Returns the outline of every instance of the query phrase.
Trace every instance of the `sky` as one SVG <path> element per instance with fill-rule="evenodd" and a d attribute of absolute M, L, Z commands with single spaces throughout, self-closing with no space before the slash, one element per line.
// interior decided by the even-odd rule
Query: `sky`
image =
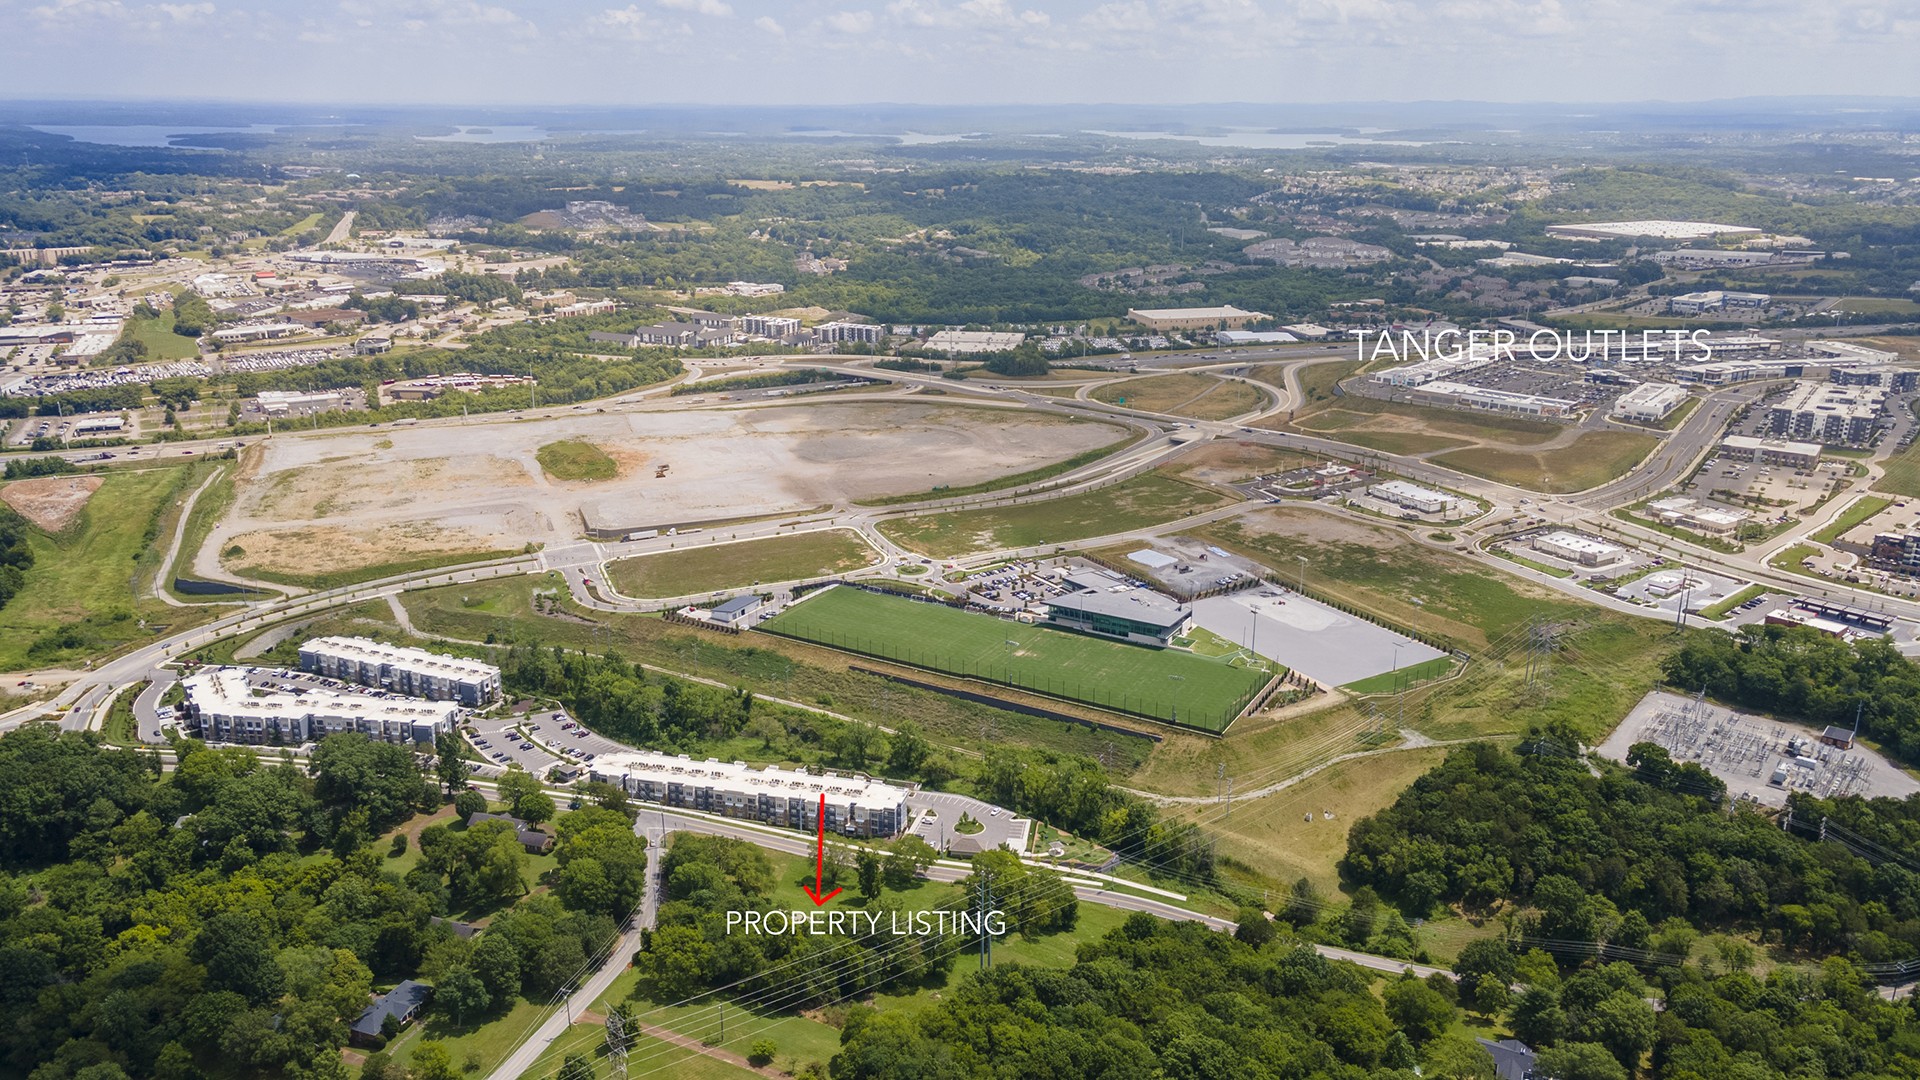
<path fill-rule="evenodd" d="M 1920 0 L 1009 0 L 187 0 L 1 0 L 0 97 L 554 105 L 923 103 L 978 104 L 1402 101 L 1567 101 L 1696 100 L 1762 95 L 1920 96 Z"/>

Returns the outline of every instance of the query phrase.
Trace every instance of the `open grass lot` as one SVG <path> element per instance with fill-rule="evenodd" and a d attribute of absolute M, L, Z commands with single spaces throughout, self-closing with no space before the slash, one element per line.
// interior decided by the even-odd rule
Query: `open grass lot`
<path fill-rule="evenodd" d="M 964 677 L 978 678 L 1214 732 L 1222 731 L 1265 682 L 1265 676 L 1177 650 L 1157 650 L 1039 627 L 1027 626 L 953 608 L 838 587 L 790 608 L 761 627 L 765 630 Z"/>
<path fill-rule="evenodd" d="M 534 591 L 560 598 L 567 593 L 557 574 L 411 591 L 402 599 L 421 632 L 470 641 L 526 642 L 616 654 L 666 670 L 716 679 L 763 696 L 798 701 L 887 725 L 911 716 L 933 740 L 969 749 L 1014 745 L 1106 758 L 1114 775 L 1127 776 L 1145 760 L 1153 744 L 1145 738 L 1018 714 L 848 670 L 852 665 L 884 670 L 892 665 L 769 634 L 736 639 L 676 625 L 658 617 L 588 611 L 562 598 L 556 618 L 534 612 Z M 1072 703 L 1033 699 L 1054 711 L 1111 721 L 1112 715 Z M 960 680 L 902 667 L 899 672 L 932 683 L 965 686 Z M 729 747 L 724 759 L 766 760 L 764 752 L 751 756 Z M 983 728 L 991 731 L 991 743 L 980 741 Z M 1022 693 L 1007 690 L 1004 696 L 1020 700 Z"/>
<path fill-rule="evenodd" d="M 1325 463 L 1325 456 L 1317 456 L 1258 443 L 1235 440 L 1214 440 L 1196 445 L 1160 467 L 1159 471 L 1165 475 L 1196 484 L 1212 485 L 1225 490 L 1228 485 L 1249 481 L 1257 477 Z"/>
<path fill-rule="evenodd" d="M 876 561 L 875 552 L 852 531 L 836 529 L 659 553 L 613 562 L 607 567 L 614 587 L 624 595 L 641 598 L 662 598 L 755 584 L 823 576 L 859 569 Z"/>
<path fill-rule="evenodd" d="M 1340 441 L 1389 454 L 1414 455 L 1457 448 L 1472 445 L 1466 441 L 1449 437 L 1408 432 L 1350 431 L 1339 433 Z"/>
<path fill-rule="evenodd" d="M 856 506 L 885 506 L 959 497 L 993 491 L 1010 490 L 1037 484 L 1090 464 L 1132 446 L 1145 436 L 1140 431 L 1130 431 L 1122 438 L 1107 445 L 1082 452 L 1066 459 L 1019 473 L 959 487 L 941 486 L 919 492 L 853 500 Z M 1073 390 L 1061 391 L 1061 396 L 1073 397 Z M 1116 431 L 1126 430 L 1115 426 Z"/>
<path fill-rule="evenodd" d="M 1452 669 L 1454 661 L 1447 657 L 1438 657 L 1421 663 L 1346 684 L 1342 689 L 1357 694 L 1371 694 L 1394 693 L 1404 687 L 1410 688 L 1419 683 L 1444 676 Z"/>
<path fill-rule="evenodd" d="M 1094 399 L 1135 409 L 1203 420 L 1219 420 L 1256 410 L 1266 401 L 1266 395 L 1248 384 L 1197 373 L 1179 373 L 1138 378 L 1102 387 L 1092 392 Z"/>
<path fill-rule="evenodd" d="M 1299 372 L 1298 381 L 1304 401 L 1296 404 L 1293 410 L 1296 416 L 1302 416 L 1339 398 L 1334 390 L 1339 382 L 1360 370 L 1364 365 L 1355 359 L 1305 365 Z M 1269 364 L 1253 369 L 1254 375 L 1270 384 L 1284 386 L 1284 370 L 1287 364 Z"/>
<path fill-rule="evenodd" d="M 203 472 L 189 466 L 110 471 L 76 517 L 57 534 L 31 530 L 27 540 L 36 560 L 26 573 L 22 589 L 0 614 L 0 670 L 18 670 L 105 652 L 120 645 L 154 635 L 156 627 L 141 628 L 138 621 L 143 616 L 183 626 L 205 617 L 197 610 L 183 614 L 139 597 L 162 555 L 155 541 L 165 514 Z"/>
<path fill-rule="evenodd" d="M 1858 499 L 1829 524 L 1811 534 L 1810 539 L 1822 544 L 1831 544 L 1841 536 L 1856 526 L 1890 506 L 1894 500 L 1882 496 L 1868 495 Z"/>
<path fill-rule="evenodd" d="M 147 350 L 145 358 L 150 361 L 190 359 L 199 357 L 199 347 L 197 339 L 174 333 L 174 313 L 169 309 L 159 313 L 158 317 L 150 319 L 136 317 L 128 319 L 122 337 L 143 343 Z"/>
<path fill-rule="evenodd" d="M 309 544 L 318 546 L 340 537 L 337 530 L 285 530 L 275 536 L 286 544 L 276 544 L 272 557 L 267 557 L 257 545 L 250 549 L 233 544 L 239 551 L 231 556 L 223 552 L 222 564 L 236 573 L 248 578 L 316 590 L 325 590 L 387 577 L 421 572 L 442 567 L 511 557 L 523 553 L 515 550 L 486 550 L 446 551 L 414 558 L 386 561 L 386 552 L 366 552 L 366 561 L 359 565 L 306 572 L 288 571 L 288 551 Z"/>
<path fill-rule="evenodd" d="M 944 558 L 975 552 L 1068 543 L 1160 524 L 1228 504 L 1232 498 L 1152 472 L 1110 487 L 1058 499 L 994 508 L 925 515 L 884 521 L 878 527 L 890 540 L 926 555 Z"/>
<path fill-rule="evenodd" d="M 1404 788 L 1442 759 L 1443 748 L 1388 751 L 1330 766 L 1305 781 L 1258 799 L 1236 800 L 1230 817 L 1221 813 L 1221 807 L 1204 804 L 1184 809 L 1182 816 L 1201 819 L 1210 835 L 1216 836 L 1218 856 L 1250 867 L 1267 888 L 1280 891 L 1305 876 L 1324 894 L 1333 894 L 1339 883 L 1335 865 L 1346 849 L 1348 830 L 1354 822 L 1391 804 Z M 1333 819 L 1322 817 L 1330 809 Z"/>
<path fill-rule="evenodd" d="M 1875 491 L 1910 497 L 1920 497 L 1920 442 L 1888 458 L 1883 467 L 1883 477 L 1872 485 Z"/>
<path fill-rule="evenodd" d="M 1848 296 L 1840 298 L 1834 305 L 1835 310 L 1858 314 L 1911 316 L 1920 311 L 1920 303 L 1904 298 Z"/>
<path fill-rule="evenodd" d="M 536 450 L 536 458 L 544 471 L 553 478 L 565 481 L 601 481 L 615 478 L 619 471 L 617 462 L 602 449 L 584 440 L 570 439 L 547 444 Z"/>
<path fill-rule="evenodd" d="M 1702 610 L 1700 616 L 1707 619 L 1717 620 L 1722 618 L 1736 607 L 1769 591 L 1768 586 L 1756 584 L 1747 586 L 1730 596 Z"/>
<path fill-rule="evenodd" d="M 1479 447 L 1449 451 L 1432 459 L 1434 463 L 1500 482 L 1541 492 L 1564 493 L 1589 489 L 1624 475 L 1659 445 L 1656 436 L 1620 431 L 1585 432 L 1571 446 L 1536 452 L 1489 447 Z"/>

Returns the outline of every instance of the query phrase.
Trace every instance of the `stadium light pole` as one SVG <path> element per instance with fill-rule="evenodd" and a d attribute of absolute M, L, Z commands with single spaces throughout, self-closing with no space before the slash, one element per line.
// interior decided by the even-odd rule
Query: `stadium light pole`
<path fill-rule="evenodd" d="M 1308 560 L 1306 556 L 1301 555 L 1297 555 L 1295 559 L 1299 562 L 1298 592 L 1304 595 L 1304 575 Z"/>

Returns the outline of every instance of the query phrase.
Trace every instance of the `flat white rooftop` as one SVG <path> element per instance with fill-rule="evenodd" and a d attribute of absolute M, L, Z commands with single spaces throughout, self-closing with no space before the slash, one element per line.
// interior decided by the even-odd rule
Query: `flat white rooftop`
<path fill-rule="evenodd" d="M 1663 219 L 1645 219 L 1624 221 L 1589 223 L 1570 223 L 1546 226 L 1549 234 L 1631 237 L 1647 237 L 1665 239 L 1693 239 L 1732 234 L 1759 234 L 1762 230 L 1757 228 L 1704 222 Z"/>
<path fill-rule="evenodd" d="M 386 698 L 322 689 L 308 689 L 300 695 L 274 690 L 258 696 L 241 668 L 223 667 L 200 671 L 180 681 L 189 702 L 206 711 L 223 717 L 285 720 L 304 717 L 344 719 L 348 718 L 402 722 L 454 722 L 462 711 L 456 704 L 408 698 Z"/>
<path fill-rule="evenodd" d="M 653 751 L 635 750 L 602 753 L 592 762 L 592 772 L 604 775 L 717 788 L 742 793 L 763 794 L 816 800 L 824 793 L 830 802 L 858 804 L 867 807 L 896 807 L 909 796 L 909 790 L 861 775 L 845 776 L 832 774 L 817 776 L 802 769 L 785 769 L 775 766 L 756 768 L 741 762 L 723 762 L 713 758 L 698 762 L 685 755 L 670 755 Z"/>
<path fill-rule="evenodd" d="M 430 652 L 419 648 L 391 645 L 360 637 L 329 636 L 309 640 L 301 646 L 302 651 L 310 651 L 358 661 L 406 667 L 418 671 L 430 671 L 438 674 L 483 679 L 498 678 L 500 674 L 498 667 L 478 661 Z"/>

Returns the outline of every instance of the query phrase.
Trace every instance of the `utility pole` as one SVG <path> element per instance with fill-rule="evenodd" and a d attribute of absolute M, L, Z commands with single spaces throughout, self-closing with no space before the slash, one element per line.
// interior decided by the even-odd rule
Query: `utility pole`
<path fill-rule="evenodd" d="M 979 945 L 980 967 L 983 971 L 991 965 L 991 939 L 987 926 L 987 920 L 989 896 L 987 876 L 983 870 L 977 877 L 977 888 L 976 911 L 979 921 Z"/>

